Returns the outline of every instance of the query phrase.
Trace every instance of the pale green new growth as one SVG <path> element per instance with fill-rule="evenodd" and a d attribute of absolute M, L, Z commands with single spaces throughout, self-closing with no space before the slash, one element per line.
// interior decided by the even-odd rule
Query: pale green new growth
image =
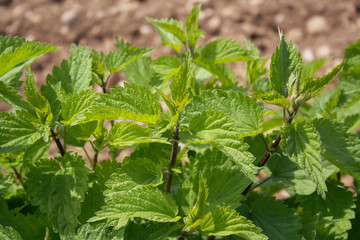
<path fill-rule="evenodd" d="M 14 39 L 10 39 L 10 37 L 0 37 L 0 50 L 1 48 L 0 57 L 0 81 L 17 89 L 22 83 L 18 80 L 22 74 L 23 69 L 28 66 L 34 61 L 46 53 L 53 51 L 57 49 L 57 47 L 43 43 L 31 41 L 27 41 L 18 38 Z"/>
<path fill-rule="evenodd" d="M 105 61 L 107 69 L 112 73 L 120 71 L 125 68 L 128 64 L 151 53 L 154 49 L 139 48 L 129 45 L 131 44 L 126 43 L 122 40 L 117 39 L 117 43 L 116 45 L 118 49 L 114 51 L 109 53 L 106 57 Z"/>
<path fill-rule="evenodd" d="M 91 222 L 105 219 L 114 218 L 122 219 L 127 218 L 139 217 L 141 218 L 159 222 L 176 222 L 181 218 L 177 215 L 178 209 L 173 199 L 169 195 L 164 193 L 157 188 L 147 187 L 141 187 L 139 188 L 135 188 L 120 197 L 113 199 L 109 205 L 104 206 L 101 211 L 97 212 L 97 216 L 90 219 Z"/>
<path fill-rule="evenodd" d="M 192 83 L 193 79 L 193 68 L 192 59 L 190 55 L 187 51 L 186 55 L 185 62 L 182 64 L 178 74 L 177 75 L 171 82 L 170 86 L 172 99 L 179 105 L 190 96 L 190 87 Z"/>
<path fill-rule="evenodd" d="M 89 49 L 85 47 L 79 47 L 72 45 L 69 61 L 63 60 L 60 68 L 55 66 L 53 69 L 52 75 L 48 75 L 46 80 L 48 85 L 44 89 L 51 88 L 59 83 L 65 93 L 73 94 L 78 93 L 85 90 L 89 90 L 93 87 L 91 86 L 92 80 L 92 64 L 91 53 Z"/>
<path fill-rule="evenodd" d="M 167 143 L 167 139 L 161 137 L 156 135 L 150 128 L 146 128 L 132 122 L 119 122 L 112 127 L 109 133 L 108 139 L 110 147 L 126 147 L 141 143 L 148 143 L 152 142 Z"/>
<path fill-rule="evenodd" d="M 292 124 L 287 125 L 283 128 L 282 133 L 281 148 L 285 154 L 293 161 L 298 164 L 300 168 L 304 169 L 311 177 L 316 184 L 318 193 L 325 199 L 325 193 L 327 190 L 323 173 L 323 168 L 321 159 L 322 147 L 319 133 L 316 130 L 311 122 L 307 120 L 302 120 Z"/>
<path fill-rule="evenodd" d="M 313 98 L 315 97 L 325 90 L 325 89 L 334 79 L 339 73 L 342 68 L 344 63 L 342 63 L 337 66 L 329 73 L 321 77 L 319 77 L 313 80 L 312 78 L 307 78 L 300 82 L 300 93 L 306 93 L 308 97 L 309 98 Z"/>
<path fill-rule="evenodd" d="M 198 17 L 201 9 L 201 5 L 196 5 L 192 10 L 189 16 L 186 21 L 186 36 L 187 42 L 191 50 L 192 49 L 193 50 L 195 46 L 197 41 L 200 37 L 204 38 L 204 36 L 203 31 L 198 28 Z"/>
<path fill-rule="evenodd" d="M 171 78 L 177 73 L 179 72 L 181 66 L 181 62 L 179 58 L 174 57 L 170 56 L 160 56 L 160 57 L 154 60 L 152 65 L 153 77 L 156 79 L 160 80 L 164 83 Z"/>
<path fill-rule="evenodd" d="M 261 128 L 263 121 L 263 112 L 255 100 L 249 97 L 238 91 L 212 90 L 214 91 L 203 91 L 200 95 L 195 97 L 191 105 L 189 105 L 186 111 L 189 116 L 210 110 L 216 110 L 221 111 L 227 114 L 235 122 L 236 130 L 240 136 L 252 136 L 262 132 Z"/>
<path fill-rule="evenodd" d="M 203 46 L 197 49 L 196 50 L 194 58 L 198 61 L 205 63 L 212 64 L 219 64 L 236 61 L 254 60 L 257 57 L 253 57 L 248 50 L 245 49 L 243 45 L 239 44 L 237 41 L 230 39 L 218 39 Z"/>
<path fill-rule="evenodd" d="M 255 226 L 252 222 L 241 216 L 234 210 L 229 208 L 221 207 L 207 214 L 202 221 L 200 227 L 202 232 L 210 236 L 225 236 L 233 234 L 249 240 L 264 240 L 268 239 L 265 235 L 261 234 L 261 229 Z"/>
<path fill-rule="evenodd" d="M 103 94 L 90 109 L 86 116 L 87 118 L 92 120 L 105 119 L 113 120 L 123 118 L 151 124 L 156 124 L 160 117 L 161 108 L 155 95 L 147 88 L 137 85 L 125 83 L 124 87 L 115 87 L 111 89 L 109 94 Z"/>
<path fill-rule="evenodd" d="M 12 87 L 7 85 L 4 83 L 0 81 L 0 101 L 1 101 L 15 108 L 23 109 L 26 110 L 30 110 L 31 108 L 27 102 L 23 100 L 22 101 L 22 96 L 18 94 L 16 90 Z"/>
<path fill-rule="evenodd" d="M 302 68 L 302 61 L 300 52 L 298 52 L 297 48 L 293 46 L 292 42 L 287 43 L 284 35 L 280 34 L 281 41 L 279 46 L 276 49 L 274 53 L 271 58 L 270 73 L 270 88 L 276 91 L 285 97 L 289 95 L 291 89 L 298 75 Z"/>
<path fill-rule="evenodd" d="M 217 77 L 224 87 L 228 87 L 235 86 L 236 84 L 236 77 L 234 71 L 229 67 L 224 64 L 211 64 L 201 63 L 203 62 L 197 59 L 194 59 L 194 62 L 198 65 L 212 74 Z"/>
<path fill-rule="evenodd" d="M 185 225 L 184 230 L 189 230 L 192 228 L 196 228 L 201 223 L 201 219 L 205 216 L 206 212 L 206 202 L 208 195 L 208 188 L 205 180 L 201 173 L 200 175 L 199 180 L 199 188 L 197 200 L 194 206 L 188 213 L 188 215 L 184 220 Z"/>
<path fill-rule="evenodd" d="M 268 92 L 263 91 L 259 91 L 254 93 L 257 98 L 264 102 L 271 104 L 277 105 L 283 108 L 289 109 L 290 107 L 290 101 L 279 93 L 273 90 L 272 90 Z"/>
<path fill-rule="evenodd" d="M 179 52 L 183 44 L 186 45 L 186 37 L 183 29 L 185 25 L 181 22 L 174 19 L 171 19 L 163 18 L 159 20 L 148 18 L 146 19 L 155 26 L 159 35 L 161 36 L 162 42 L 163 45 L 167 45 L 171 47 L 178 52 Z"/>
<path fill-rule="evenodd" d="M 62 123 L 66 124 L 67 125 L 75 125 L 82 120 L 86 118 L 85 113 L 87 112 L 88 108 L 92 106 L 97 98 L 96 92 L 91 90 L 86 90 L 78 93 L 76 93 L 72 95 L 67 95 L 63 104 L 62 109 L 62 116 L 63 118 Z"/>
<path fill-rule="evenodd" d="M 329 58 L 323 58 L 321 59 L 317 59 L 312 61 L 308 63 L 304 62 L 302 67 L 301 74 L 301 79 L 306 79 L 310 78 L 312 79 L 315 73 L 326 63 L 331 59 Z"/>

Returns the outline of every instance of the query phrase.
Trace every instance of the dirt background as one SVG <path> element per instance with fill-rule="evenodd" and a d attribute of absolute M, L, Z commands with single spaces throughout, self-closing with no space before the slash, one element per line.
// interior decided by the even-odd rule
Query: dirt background
<path fill-rule="evenodd" d="M 54 64 L 59 65 L 62 59 L 68 57 L 71 44 L 85 45 L 100 51 L 108 52 L 114 49 L 116 36 L 125 40 L 136 46 L 145 46 L 156 50 L 151 54 L 154 58 L 163 54 L 172 54 L 176 53 L 169 47 L 161 45 L 161 40 L 153 26 L 146 21 L 145 17 L 158 18 L 173 18 L 184 21 L 194 5 L 202 2 L 202 11 L 199 17 L 199 25 L 205 34 L 206 39 L 200 39 L 199 45 L 220 37 L 233 38 L 244 44 L 244 38 L 250 39 L 260 50 L 263 56 L 270 57 L 279 41 L 278 32 L 278 26 L 282 29 L 289 40 L 293 40 L 302 52 L 304 59 L 308 61 L 317 58 L 332 56 L 332 59 L 323 70 L 324 72 L 341 61 L 345 47 L 360 38 L 360 0 L 304 0 L 300 1 L 278 0 L 205 0 L 198 1 L 190 0 L 0 0 L 0 35 L 18 35 L 27 39 L 47 42 L 62 47 L 57 51 L 43 56 L 32 65 L 32 69 L 35 73 L 39 84 L 45 80 L 47 74 L 50 73 Z M 244 79 L 244 63 L 233 65 L 240 82 Z M 111 85 L 117 84 L 124 76 L 112 79 Z"/>

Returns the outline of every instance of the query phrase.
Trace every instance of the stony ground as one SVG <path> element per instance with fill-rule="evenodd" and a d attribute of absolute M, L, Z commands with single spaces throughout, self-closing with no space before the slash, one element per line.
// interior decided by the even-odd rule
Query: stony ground
<path fill-rule="evenodd" d="M 250 39 L 261 51 L 263 55 L 269 57 L 274 50 L 279 41 L 278 34 L 278 27 L 283 30 L 288 39 L 293 40 L 303 53 L 303 59 L 308 60 L 330 56 L 334 57 L 327 67 L 329 68 L 341 61 L 345 47 L 360 38 L 360 0 L 354 0 L 305 0 L 299 1 L 277 0 L 204 0 L 198 1 L 188 0 L 22 0 L 0 0 L 0 35 L 18 35 L 31 39 L 52 43 L 63 48 L 54 53 L 46 55 L 37 61 L 33 67 L 39 81 L 43 81 L 54 65 L 60 63 L 62 58 L 67 58 L 71 43 L 85 45 L 106 52 L 110 51 L 114 48 L 115 36 L 122 38 L 134 45 L 154 48 L 153 57 L 163 54 L 173 54 L 172 50 L 168 47 L 161 46 L 161 41 L 154 28 L 146 21 L 145 17 L 157 18 L 168 17 L 184 21 L 193 6 L 198 3 L 202 3 L 202 10 L 199 22 L 200 26 L 204 31 L 206 38 L 201 40 L 200 44 L 207 42 L 217 37 L 233 38 L 243 43 L 245 38 Z M 234 64 L 240 82 L 243 78 L 243 64 Z M 113 79 L 113 85 L 121 79 Z"/>

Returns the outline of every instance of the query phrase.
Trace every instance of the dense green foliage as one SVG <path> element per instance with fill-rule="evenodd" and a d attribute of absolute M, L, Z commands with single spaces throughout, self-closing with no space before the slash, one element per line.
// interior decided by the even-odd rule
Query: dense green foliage
<path fill-rule="evenodd" d="M 247 41 L 245 46 L 232 39 L 219 39 L 197 47 L 197 40 L 204 36 L 197 23 L 201 6 L 195 6 L 185 23 L 172 19 L 147 19 L 157 30 L 164 44 L 176 50 L 174 56 L 161 56 L 154 60 L 148 56 L 154 49 L 138 48 L 117 38 L 114 51 L 107 54 L 79 46 L 73 46 L 69 58 L 54 68 L 39 91 L 29 65 L 43 54 L 57 49 L 53 46 L 10 36 L 0 37 L 0 100 L 13 108 L 0 114 L 0 238 L 13 240 L 28 239 L 62 239 L 66 240 L 105 239 L 179 240 L 222 239 L 275 240 L 360 239 L 360 137 L 358 131 L 360 124 L 360 40 L 346 48 L 344 61 L 324 76 L 313 77 L 327 59 L 304 63 L 299 50 L 280 33 L 280 42 L 270 60 L 269 70 L 255 45 Z M 226 63 L 245 60 L 247 85 L 240 88 L 234 72 Z M 123 70 L 129 83 L 109 89 L 107 84 L 112 74 Z M 290 193 L 286 200 L 278 200 L 273 197 L 280 189 Z M 352 189 L 344 186 L 341 179 L 345 176 L 354 178 Z M 339 75 L 337 88 L 323 93 L 324 89 Z M 120 154 L 129 148 L 132 153 L 120 162 Z M 99 156 L 110 156 L 108 160 L 98 161 Z M 19 94 L 23 84 L 25 98 Z"/>

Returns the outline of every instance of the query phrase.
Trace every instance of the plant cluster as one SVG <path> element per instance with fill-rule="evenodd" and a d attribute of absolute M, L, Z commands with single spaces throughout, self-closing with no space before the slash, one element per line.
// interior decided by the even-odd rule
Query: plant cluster
<path fill-rule="evenodd" d="M 185 23 L 172 19 L 148 19 L 155 27 L 163 43 L 176 51 L 176 56 L 147 57 L 154 49 L 138 48 L 117 38 L 115 50 L 107 54 L 79 46 L 72 46 L 69 59 L 54 67 L 39 92 L 29 65 L 43 54 L 56 50 L 55 46 L 10 36 L 0 37 L 0 101 L 13 106 L 11 111 L 0 114 L 0 239 L 56 239 L 75 240 L 96 239 L 189 240 L 212 239 L 234 240 L 297 239 L 360 239 L 360 210 L 359 206 L 360 180 L 360 136 L 356 131 L 360 125 L 360 40 L 346 48 L 344 61 L 324 76 L 314 77 L 315 73 L 330 59 L 322 59 L 304 63 L 299 50 L 280 33 L 280 42 L 270 60 L 270 68 L 266 67 L 267 60 L 260 56 L 259 50 L 248 40 L 244 46 L 231 39 L 219 39 L 197 47 L 197 40 L 205 35 L 198 27 L 199 6 L 195 6 Z M 226 64 L 235 61 L 246 61 L 246 87 L 238 86 L 234 71 Z M 109 89 L 107 84 L 112 74 L 123 70 L 129 83 Z M 351 176 L 355 179 L 351 191 L 339 181 L 345 176 Z M 291 197 L 277 201 L 272 195 L 281 190 L 286 190 Z M 338 88 L 323 93 L 324 89 L 339 75 Z M 23 83 L 20 78 L 27 68 L 23 87 L 26 100 L 18 93 Z M 119 153 L 130 148 L 132 153 L 119 162 Z M 111 159 L 98 162 L 99 154 L 108 153 Z M 75 146 L 78 151 L 70 151 L 68 146 Z M 51 142 L 56 144 L 56 151 L 50 148 Z M 85 143 L 94 151 L 88 153 Z"/>

